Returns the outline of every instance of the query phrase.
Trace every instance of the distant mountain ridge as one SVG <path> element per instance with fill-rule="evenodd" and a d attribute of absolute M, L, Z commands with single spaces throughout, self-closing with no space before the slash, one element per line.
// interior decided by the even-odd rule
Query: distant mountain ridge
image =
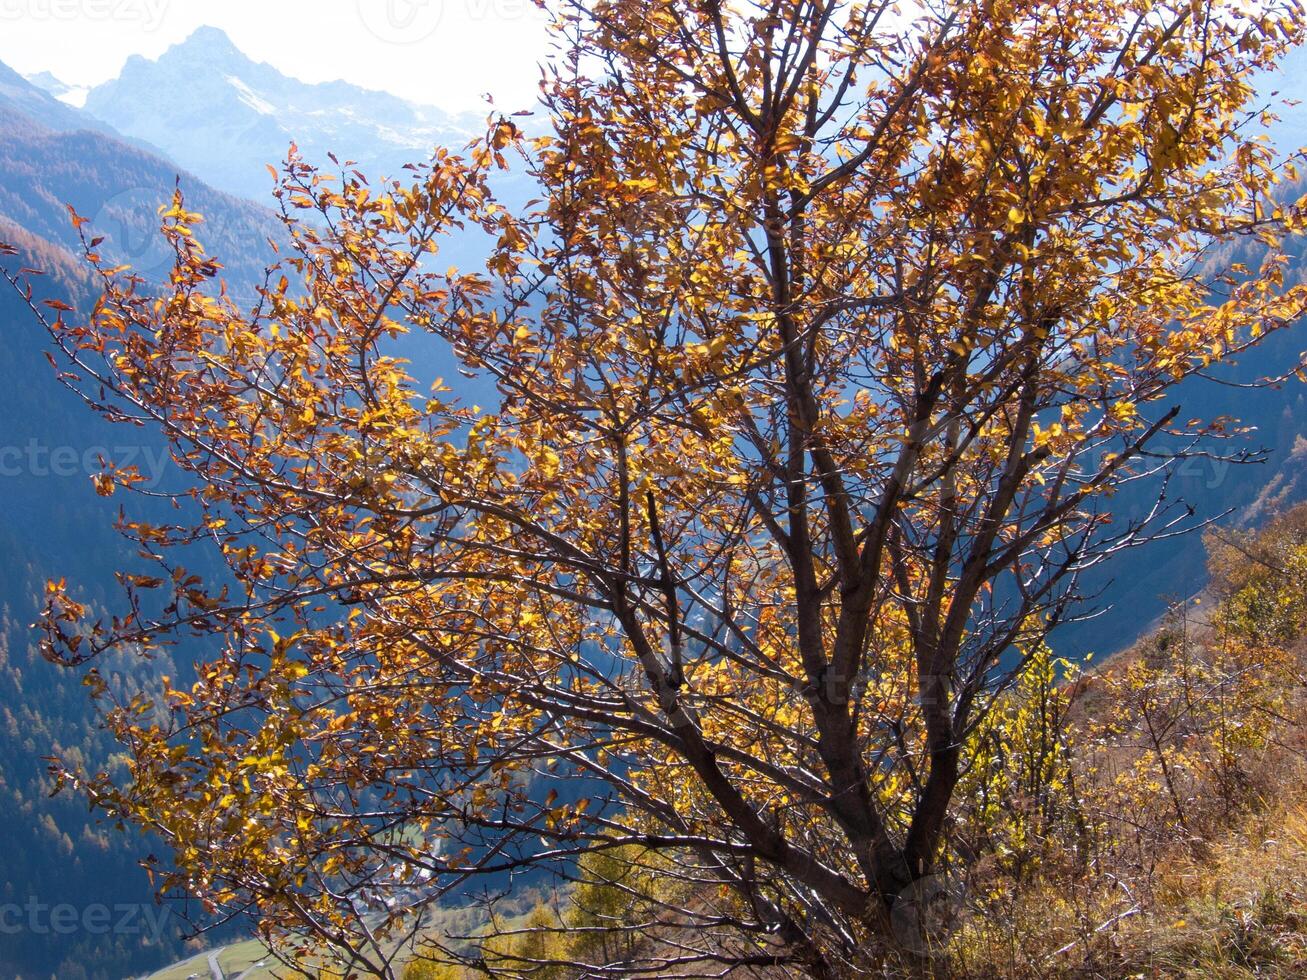
<path fill-rule="evenodd" d="M 340 160 L 353 159 L 369 177 L 398 176 L 403 165 L 426 159 L 436 144 L 461 146 L 484 129 L 484 118 L 474 112 L 457 115 L 340 81 L 312 84 L 286 76 L 272 66 L 249 59 L 220 29 L 205 26 L 155 60 L 132 55 L 117 78 L 90 89 L 85 110 L 124 134 L 158 145 L 182 165 L 221 190 L 258 200 L 267 200 L 272 184 L 265 166 L 280 164 L 293 140 L 310 162 L 328 164 L 327 154 L 333 151 Z"/>
<path fill-rule="evenodd" d="M 90 86 L 78 86 L 67 84 L 48 71 L 43 71 L 23 76 L 29 82 L 53 96 L 65 104 L 77 108 L 82 108 L 90 90 Z"/>
<path fill-rule="evenodd" d="M 122 137 L 111 125 L 62 101 L 52 91 L 65 86 L 47 72 L 42 74 L 50 80 L 44 84 L 31 81 L 0 61 L 0 104 L 38 120 L 46 127 L 54 131 L 67 132 L 82 130 L 97 132 L 117 138 Z"/>

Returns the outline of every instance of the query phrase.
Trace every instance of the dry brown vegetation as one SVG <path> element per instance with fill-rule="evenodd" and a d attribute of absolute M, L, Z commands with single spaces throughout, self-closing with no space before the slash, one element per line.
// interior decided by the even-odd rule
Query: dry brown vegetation
<path fill-rule="evenodd" d="M 946 975 L 1025 977 L 1062 976 L 1301 976 L 1307 973 L 1307 788 L 1304 764 L 1304 571 L 1307 567 L 1307 508 L 1300 507 L 1274 520 L 1258 534 L 1211 533 L 1208 539 L 1211 586 L 1204 596 L 1176 607 L 1158 632 L 1074 685 L 1064 735 L 1066 785 L 1049 789 L 1059 798 L 1035 835 L 989 875 L 977 871 L 985 915 L 971 918 L 949 950 L 957 955 Z"/>

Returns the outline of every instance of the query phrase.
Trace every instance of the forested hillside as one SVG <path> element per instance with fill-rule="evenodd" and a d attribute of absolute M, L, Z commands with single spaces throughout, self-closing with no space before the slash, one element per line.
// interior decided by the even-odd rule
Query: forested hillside
<path fill-rule="evenodd" d="M 0 904 L 105 906 L 116 923 L 115 907 L 133 906 L 134 921 L 122 929 L 54 931 L 45 912 L 16 914 L 22 928 L 0 932 L 0 975 L 117 978 L 177 957 L 183 924 L 175 909 L 159 909 L 165 927 L 160 936 L 140 910 L 154 909 L 153 890 L 139 862 L 158 845 L 105 824 L 69 795 L 51 796 L 47 757 L 66 753 L 93 766 L 112 766 L 112 742 L 99 727 L 78 676 L 42 659 L 33 625 L 43 605 L 46 580 L 68 576 L 96 608 L 110 608 L 122 600 L 115 571 L 132 566 L 133 552 L 113 529 L 120 506 L 95 494 L 91 479 L 104 462 L 137 467 L 154 487 L 165 488 L 171 464 L 165 442 L 156 431 L 111 426 L 87 412 L 81 401 L 61 384 L 46 354 L 50 339 L 18 294 L 6 284 L 0 292 L 0 321 L 8 351 L 0 369 L 0 501 L 0 811 L 9 844 L 0 855 Z M 267 209 L 212 191 L 165 159 L 112 137 L 101 123 L 52 101 L 10 72 L 0 82 L 0 240 L 15 247 L 6 268 L 31 267 L 47 273 L 35 279 L 38 302 L 53 298 L 86 311 L 94 291 L 68 207 L 93 221 L 86 235 L 104 235 L 103 252 L 157 277 L 169 263 L 157 235 L 158 210 L 179 182 L 212 216 L 207 230 L 224 248 L 233 282 L 249 285 L 271 255 L 265 241 L 280 227 Z M 119 692 L 157 689 L 160 676 L 186 677 L 190 652 L 146 661 L 126 656 L 100 667 L 101 677 Z"/>
<path fill-rule="evenodd" d="M 1189 460 L 1168 469 L 1166 491 L 1173 504 L 1192 507 L 1205 518 L 1219 518 L 1222 526 L 1250 527 L 1307 497 L 1307 386 L 1293 369 L 1303 362 L 1307 333 L 1300 327 L 1266 339 L 1260 346 L 1185 383 L 1171 395 L 1170 402 L 1179 406 L 1185 418 L 1228 419 L 1227 435 L 1210 447 L 1210 456 Z M 1103 613 L 1084 623 L 1068 625 L 1053 642 L 1059 652 L 1076 659 L 1087 653 L 1111 654 L 1131 644 L 1174 601 L 1195 595 L 1208 581 L 1201 539 L 1194 534 L 1157 542 L 1118 565 L 1105 568 L 1087 581 L 1089 589 L 1102 591 L 1092 604 Z M 1114 516 L 1137 517 L 1150 505 L 1163 480 L 1159 478 L 1125 491 L 1112 505 Z M 1234 262 L 1254 269 L 1266 250 L 1255 238 L 1223 249 L 1208 259 L 1212 268 L 1223 268 Z M 1307 242 L 1296 238 L 1286 248 L 1292 259 L 1285 269 L 1285 283 L 1307 282 Z M 1286 200 L 1303 192 L 1304 184 L 1285 190 Z"/>
<path fill-rule="evenodd" d="M 107 765 L 115 748 L 96 723 L 82 684 L 41 657 L 32 625 L 44 602 L 45 581 L 54 576 L 76 575 L 88 600 L 103 606 L 119 601 L 111 565 L 130 563 L 132 556 L 112 527 L 117 508 L 91 490 L 90 474 L 100 455 L 159 454 L 163 444 L 144 432 L 136 437 L 88 419 L 81 406 L 55 381 L 40 327 L 8 288 L 0 298 L 0 317 L 10 350 L 0 369 L 0 416 L 5 422 L 0 475 L 0 547 L 5 558 L 0 564 L 0 782 L 0 814 L 9 844 L 0 855 L 0 896 L 17 906 L 71 904 L 81 909 L 93 904 L 147 906 L 154 900 L 139 861 L 150 843 L 114 830 L 69 796 L 53 796 L 46 757 L 66 751 L 94 765 Z M 6 976 L 120 977 L 179 953 L 175 922 L 157 945 L 143 928 L 119 934 L 55 933 L 43 919 L 39 928 L 25 927 L 0 933 L 0 973 Z M 85 299 L 85 277 L 51 249 L 3 228 L 0 238 L 24 246 L 25 261 L 52 270 L 42 289 L 46 297 Z M 124 691 L 157 685 L 160 675 L 177 672 L 168 656 L 148 664 L 124 656 L 101 671 L 106 680 Z M 12 917 L 27 926 L 27 911 Z"/>

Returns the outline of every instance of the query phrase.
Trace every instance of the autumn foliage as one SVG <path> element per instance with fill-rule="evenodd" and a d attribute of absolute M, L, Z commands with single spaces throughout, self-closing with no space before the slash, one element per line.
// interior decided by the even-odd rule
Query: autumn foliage
<path fill-rule="evenodd" d="M 289 243 L 250 307 L 237 304 L 180 193 L 162 217 L 177 265 L 160 289 L 97 260 L 103 293 L 90 317 L 50 322 L 73 384 L 102 412 L 162 427 L 184 478 L 175 525 L 124 524 L 160 571 L 124 577 L 126 606 L 113 620 L 93 621 L 62 582 L 51 587 L 46 635 L 51 656 L 86 663 L 112 647 L 209 649 L 193 683 L 118 705 L 98 686 L 131 767 L 126 782 L 70 772 L 112 814 L 156 832 L 174 852 L 164 879 L 226 912 L 252 912 L 288 958 L 331 953 L 356 973 L 390 977 L 423 909 L 545 868 L 570 876 L 612 851 L 688 890 L 672 904 L 641 896 L 646 931 L 674 939 L 656 954 L 626 951 L 623 969 L 715 972 L 733 964 L 789 963 L 816 976 L 857 975 L 894 950 L 921 951 L 924 924 L 894 913 L 904 895 L 977 856 L 986 834 L 960 835 L 960 802 L 997 785 L 976 775 L 1006 728 L 990 710 L 1033 669 L 1051 677 L 1045 637 L 1079 610 L 1081 573 L 1131 547 L 1202 521 L 1165 493 L 1137 520 L 1113 519 L 1113 494 L 1191 452 L 1221 452 L 1219 420 L 1191 420 L 1166 397 L 1176 384 L 1301 318 L 1307 290 L 1282 285 L 1280 239 L 1302 225 L 1301 209 L 1275 192 L 1291 161 L 1258 138 L 1251 74 L 1301 38 L 1298 4 L 988 1 L 922 5 L 606 1 L 554 10 L 559 53 L 543 80 L 547 135 L 527 139 L 512 118 L 493 119 L 485 138 L 382 183 L 289 159 L 277 194 Z M 402 359 L 425 349 L 496 385 L 494 404 L 473 406 Z M 1259 268 L 1213 268 L 1203 259 L 1234 235 L 1258 235 L 1267 250 Z M 540 200 L 514 213 L 494 201 L 495 171 L 529 173 Z M 486 240 L 482 266 L 447 269 L 440 250 L 452 235 Z M 230 572 L 204 581 L 187 568 L 201 547 L 219 550 Z M 1060 763 L 1051 747 L 1028 770 L 1046 784 Z M 125 469 L 98 479 L 105 494 L 139 482 Z M 546 959 L 497 967 L 544 977 Z M 485 964 L 452 946 L 435 957 Z"/>

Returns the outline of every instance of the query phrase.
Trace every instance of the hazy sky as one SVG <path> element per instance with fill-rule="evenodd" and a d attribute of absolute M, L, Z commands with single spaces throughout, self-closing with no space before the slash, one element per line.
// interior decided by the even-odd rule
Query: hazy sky
<path fill-rule="evenodd" d="M 116 75 L 125 59 L 134 53 L 153 58 L 203 24 L 223 28 L 253 60 L 269 62 L 284 73 L 313 83 L 337 78 L 453 110 L 483 108 L 482 93 L 492 92 L 498 106 L 509 111 L 530 104 L 537 89 L 537 65 L 547 51 L 543 16 L 530 0 L 0 0 L 0 59 L 23 74 L 46 70 L 74 85 L 95 84 Z"/>

